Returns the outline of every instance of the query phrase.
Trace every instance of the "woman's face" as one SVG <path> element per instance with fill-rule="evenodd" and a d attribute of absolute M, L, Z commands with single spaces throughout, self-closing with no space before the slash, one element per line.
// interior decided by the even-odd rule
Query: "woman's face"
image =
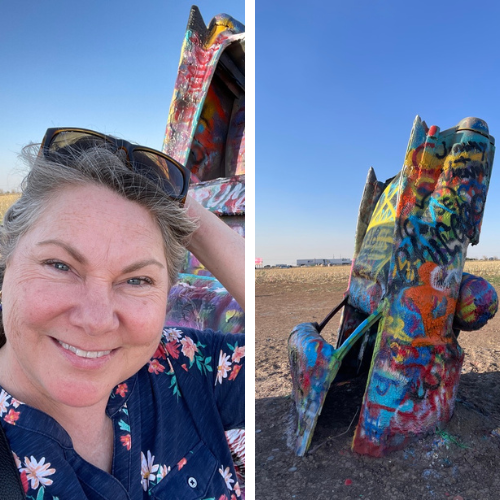
<path fill-rule="evenodd" d="M 82 407 L 106 402 L 113 387 L 139 370 L 153 355 L 160 339 L 166 308 L 168 285 L 167 266 L 160 229 L 146 209 L 102 187 L 89 185 L 64 189 L 53 198 L 39 220 L 21 239 L 6 268 L 3 290 L 3 314 L 7 343 L 2 350 L 9 367 L 10 387 L 14 386 L 17 398 L 43 409 L 46 403 Z"/>

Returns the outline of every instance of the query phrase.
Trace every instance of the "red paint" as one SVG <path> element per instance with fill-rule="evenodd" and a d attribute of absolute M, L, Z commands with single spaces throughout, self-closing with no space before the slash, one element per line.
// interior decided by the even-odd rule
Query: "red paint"
<path fill-rule="evenodd" d="M 437 126 L 433 125 L 429 128 L 428 136 L 433 137 L 436 135 L 437 130 Z"/>
<path fill-rule="evenodd" d="M 435 144 L 429 142 L 425 142 L 417 147 L 414 151 L 412 157 L 412 162 L 413 166 L 418 166 L 419 162 L 418 163 L 417 156 L 418 154 L 421 150 L 427 148 L 425 147 L 434 148 Z"/>
<path fill-rule="evenodd" d="M 394 412 L 397 410 L 393 407 L 391 407 L 383 405 L 378 403 L 371 402 L 369 403 L 370 411 L 383 410 L 390 412 Z"/>

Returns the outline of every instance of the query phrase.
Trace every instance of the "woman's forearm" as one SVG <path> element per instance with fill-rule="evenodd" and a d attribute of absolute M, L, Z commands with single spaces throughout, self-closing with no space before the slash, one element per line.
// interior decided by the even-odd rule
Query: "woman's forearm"
<path fill-rule="evenodd" d="M 215 215 L 204 208 L 192 198 L 188 197 L 186 201 L 186 206 L 188 214 L 191 218 L 198 221 L 199 226 L 193 235 L 187 249 L 194 254 L 199 261 L 217 278 L 244 310 L 245 302 L 245 250 L 244 239 Z"/>

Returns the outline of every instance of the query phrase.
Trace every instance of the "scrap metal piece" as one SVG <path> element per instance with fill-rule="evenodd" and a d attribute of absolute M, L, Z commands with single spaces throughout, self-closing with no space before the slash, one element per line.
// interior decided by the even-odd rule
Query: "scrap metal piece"
<path fill-rule="evenodd" d="M 302 456 L 307 452 L 317 421 L 322 409 L 328 390 L 338 371 L 345 356 L 355 344 L 379 319 L 385 306 L 385 302 L 380 304 L 379 308 L 363 322 L 358 327 L 342 346 L 338 350 L 322 338 L 314 324 L 310 323 L 304 323 L 297 325 L 291 333 L 289 339 L 289 356 L 293 385 L 293 398 L 295 403 L 297 420 L 295 424 L 296 432 L 295 450 L 297 455 Z"/>

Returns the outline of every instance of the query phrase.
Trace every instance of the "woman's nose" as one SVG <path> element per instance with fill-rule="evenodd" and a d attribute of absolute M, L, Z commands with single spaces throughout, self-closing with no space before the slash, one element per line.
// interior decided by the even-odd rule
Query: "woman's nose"
<path fill-rule="evenodd" d="M 113 298 L 113 292 L 111 287 L 105 283 L 98 283 L 96 284 L 86 284 L 77 305 L 73 308 L 70 314 L 70 320 L 73 325 L 83 329 L 88 335 L 100 335 L 111 332 L 117 328 L 119 322 Z"/>

